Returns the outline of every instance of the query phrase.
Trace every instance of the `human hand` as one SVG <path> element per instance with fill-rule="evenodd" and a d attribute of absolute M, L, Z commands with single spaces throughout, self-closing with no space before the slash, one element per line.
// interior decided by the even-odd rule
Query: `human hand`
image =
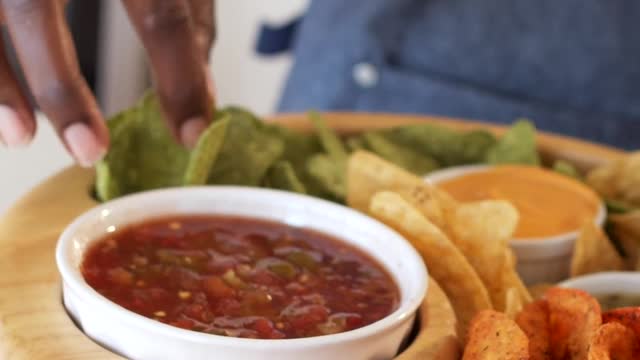
<path fill-rule="evenodd" d="M 81 74 L 71 36 L 64 17 L 65 0 L 0 0 L 0 18 L 7 27 L 28 84 L 37 104 L 50 121 L 67 150 L 81 166 L 91 166 L 104 155 L 108 148 L 109 136 L 104 120 L 93 95 Z M 150 61 L 155 88 L 170 128 L 179 142 L 192 147 L 210 120 L 213 100 L 212 88 L 207 69 L 208 54 L 215 37 L 214 0 L 122 0 L 130 19 L 142 41 Z M 0 49 L 0 140 L 10 147 L 25 145 L 30 142 L 37 129 L 33 111 L 9 63 L 4 50 Z"/>

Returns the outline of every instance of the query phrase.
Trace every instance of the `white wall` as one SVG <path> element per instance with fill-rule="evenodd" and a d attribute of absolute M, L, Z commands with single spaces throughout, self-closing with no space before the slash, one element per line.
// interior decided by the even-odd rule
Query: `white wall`
<path fill-rule="evenodd" d="M 212 69 L 216 83 L 218 104 L 222 105 L 231 104 L 246 106 L 255 112 L 264 115 L 274 111 L 291 60 L 287 55 L 271 58 L 256 57 L 253 51 L 256 33 L 260 23 L 264 21 L 274 24 L 283 23 L 305 10 L 309 0 L 256 1 L 252 0 L 217 0 L 218 40 L 212 52 Z M 131 104 L 143 87 L 144 77 L 142 73 L 143 53 L 129 26 L 118 1 L 106 1 L 104 12 L 106 26 L 112 26 L 102 36 L 104 54 L 100 76 L 105 80 L 98 91 L 106 113 L 111 114 Z M 10 150 L 0 147 L 0 214 L 4 211 L 10 204 L 35 185 L 51 174 L 71 164 L 71 159 L 63 150 L 50 126 L 40 118 L 38 134 L 29 148 Z"/>
<path fill-rule="evenodd" d="M 256 57 L 253 51 L 258 27 L 261 22 L 267 22 L 271 24 L 283 24 L 305 10 L 308 0 L 288 0 L 266 1 L 244 0 L 218 0 L 218 41 L 212 52 L 212 67 L 217 89 L 217 97 L 220 105 L 231 104 L 245 105 L 255 112 L 262 115 L 270 113 L 274 110 L 279 97 L 282 85 L 291 63 L 290 56 L 279 56 L 274 58 Z"/>

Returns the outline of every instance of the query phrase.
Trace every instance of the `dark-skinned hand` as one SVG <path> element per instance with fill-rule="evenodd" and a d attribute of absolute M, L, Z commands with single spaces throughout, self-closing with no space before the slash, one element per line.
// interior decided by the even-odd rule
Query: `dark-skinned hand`
<path fill-rule="evenodd" d="M 0 0 L 0 19 L 7 28 L 30 90 L 38 106 L 52 124 L 63 144 L 81 166 L 91 166 L 105 154 L 109 145 L 109 135 L 103 116 L 91 91 L 81 74 L 71 36 L 64 17 L 65 0 Z M 207 65 L 209 52 L 215 37 L 214 0 L 121 0 L 142 42 L 149 58 L 156 92 L 169 126 L 178 141 L 189 147 L 194 145 L 198 137 L 208 124 L 213 108 L 212 88 Z M 8 147 L 28 145 L 36 132 L 36 123 L 34 113 L 8 61 L 7 56 L 0 45 L 0 140 Z"/>

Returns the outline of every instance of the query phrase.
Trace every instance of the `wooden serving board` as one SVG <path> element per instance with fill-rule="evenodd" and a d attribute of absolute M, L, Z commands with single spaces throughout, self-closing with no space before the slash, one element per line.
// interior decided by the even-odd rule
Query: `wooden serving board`
<path fill-rule="evenodd" d="M 54 250 L 59 234 L 74 218 L 97 203 L 89 196 L 94 177 L 93 171 L 73 167 L 62 171 L 43 182 L 15 204 L 0 221 L 0 360 L 120 359 L 120 357 L 99 346 L 83 334 L 70 319 L 62 306 L 60 280 L 55 263 Z M 433 117 L 374 114 L 331 113 L 326 115 L 327 124 L 346 136 L 366 130 L 408 124 L 428 122 L 437 123 L 459 129 L 486 128 L 497 133 L 504 132 L 503 128 L 480 123 Z M 569 138 L 540 133 L 538 145 L 545 160 L 561 159 L 568 160 L 584 170 L 620 157 L 625 152 Z M 275 117 L 271 120 L 300 131 L 309 131 L 311 127 L 305 115 L 292 114 Z M 437 303 L 443 297 L 430 293 L 431 297 L 421 311 L 432 311 L 429 316 L 438 316 L 439 309 L 447 307 Z"/>

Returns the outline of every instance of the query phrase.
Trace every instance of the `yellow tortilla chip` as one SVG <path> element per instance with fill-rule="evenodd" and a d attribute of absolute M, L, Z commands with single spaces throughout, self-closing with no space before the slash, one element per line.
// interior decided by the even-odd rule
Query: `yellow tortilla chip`
<path fill-rule="evenodd" d="M 450 218 L 447 222 L 452 234 L 452 240 L 469 261 L 482 280 L 490 295 L 494 309 L 504 312 L 507 290 L 505 276 L 514 276 L 506 273 L 505 269 L 515 272 L 508 257 L 509 241 L 512 237 L 517 225 L 519 217 L 517 210 L 509 202 L 498 200 L 486 200 L 459 204 Z"/>
<path fill-rule="evenodd" d="M 625 269 L 635 271 L 640 269 L 640 210 L 636 210 L 625 214 L 610 215 L 609 219 L 611 227 L 610 230 L 624 251 L 624 257 Z"/>
<path fill-rule="evenodd" d="M 603 271 L 623 270 L 623 261 L 621 257 L 617 252 L 610 240 L 601 228 L 590 221 L 582 227 L 579 238 L 576 241 L 572 260 L 570 273 L 572 277 Z"/>
<path fill-rule="evenodd" d="M 623 260 L 624 264 L 624 269 L 628 271 L 640 271 L 640 247 L 637 238 L 630 236 L 629 234 L 617 232 L 614 229 L 614 233 L 613 233 L 624 252 Z"/>
<path fill-rule="evenodd" d="M 503 308 L 499 310 L 494 302 L 494 306 L 498 310 L 502 311 L 511 318 L 514 319 L 517 313 L 526 305 L 532 301 L 532 298 L 528 290 L 520 278 L 515 268 L 515 257 L 511 249 L 506 249 L 506 259 L 502 273 L 502 286 L 498 286 L 496 292 L 492 298 L 492 299 L 496 299 Z M 499 278 L 494 283 L 498 284 Z M 502 302 L 497 298 L 502 297 Z"/>
<path fill-rule="evenodd" d="M 637 151 L 626 158 L 620 175 L 619 175 L 617 184 L 618 188 L 618 199 L 625 203 L 635 206 L 640 206 L 640 151 Z"/>
<path fill-rule="evenodd" d="M 516 269 L 516 258 L 514 253 L 511 248 L 507 248 L 505 252 L 506 252 L 506 258 L 505 267 L 503 271 L 504 275 L 503 274 L 504 287 L 508 289 L 513 287 L 517 289 L 522 306 L 526 305 L 532 302 L 533 298 L 531 294 L 518 273 Z"/>
<path fill-rule="evenodd" d="M 408 348 L 401 354 L 394 359 L 399 360 L 421 360 L 425 359 L 438 360 L 456 360 L 460 358 L 461 354 L 461 345 L 457 335 L 457 323 L 454 310 L 449 300 L 444 292 L 437 282 L 432 278 L 429 279 L 429 289 L 420 311 L 421 328 L 417 336 Z"/>
<path fill-rule="evenodd" d="M 523 306 L 528 304 L 532 302 L 533 298 L 531 294 L 518 273 L 516 269 L 516 258 L 512 250 L 510 248 L 506 250 L 507 255 L 507 262 L 506 266 L 504 270 L 505 275 L 504 276 L 505 287 L 507 288 L 514 287 L 518 290 Z"/>
<path fill-rule="evenodd" d="M 428 268 L 430 275 L 440 284 L 451 301 L 459 322 L 462 334 L 465 330 L 469 322 L 478 311 L 492 308 L 488 293 L 478 275 L 461 252 L 442 231 L 424 216 L 400 195 L 392 192 L 379 192 L 373 196 L 369 210 L 372 216 L 393 228 L 406 237 L 422 256 Z"/>
<path fill-rule="evenodd" d="M 435 197 L 440 207 L 442 215 L 442 222 L 440 227 L 448 236 L 452 237 L 452 234 L 450 221 L 454 216 L 458 207 L 459 207 L 460 203 L 456 200 L 446 191 L 440 188 L 435 187 Z"/>
<path fill-rule="evenodd" d="M 628 235 L 636 240 L 639 245 L 640 243 L 640 210 L 635 210 L 625 214 L 621 214 L 611 215 L 609 219 L 616 230 Z"/>
<path fill-rule="evenodd" d="M 522 310 L 524 306 L 523 301 L 517 288 L 512 287 L 505 290 L 505 308 L 504 313 L 511 319 L 515 319 L 518 313 Z"/>
<path fill-rule="evenodd" d="M 615 200 L 631 206 L 640 206 L 640 150 L 623 158 L 592 170 L 587 176 L 586 182 L 600 194 L 605 198 Z"/>
<path fill-rule="evenodd" d="M 443 223 L 442 212 L 435 197 L 435 188 L 413 174 L 371 153 L 361 150 L 353 153 L 349 158 L 347 172 L 347 205 L 363 212 L 368 212 L 370 201 L 374 194 L 380 191 L 394 191 L 410 202 L 425 216 L 432 222 L 439 226 Z"/>
<path fill-rule="evenodd" d="M 586 175 L 586 183 L 603 197 L 612 199 L 616 198 L 618 190 L 617 187 L 617 178 L 621 171 L 622 167 L 624 164 L 622 160 L 618 161 L 615 161 L 605 165 L 596 168 L 592 170 Z"/>

